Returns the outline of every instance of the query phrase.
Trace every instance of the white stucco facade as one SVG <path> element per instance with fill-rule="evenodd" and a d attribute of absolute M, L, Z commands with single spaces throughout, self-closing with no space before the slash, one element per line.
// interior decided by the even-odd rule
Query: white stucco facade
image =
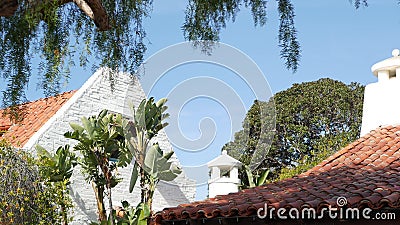
<path fill-rule="evenodd" d="M 395 125 L 400 123 L 400 104 L 398 104 L 400 97 L 400 52 L 396 48 L 392 53 L 393 57 L 384 60 L 373 65 L 371 69 L 372 73 L 378 78 L 378 82 L 367 85 L 365 89 L 362 121 L 361 136 L 364 135 L 380 126 L 391 125 Z"/>
<path fill-rule="evenodd" d="M 67 144 L 74 145 L 75 141 L 64 138 L 64 133 L 71 130 L 69 123 L 71 122 L 80 123 L 80 117 L 96 115 L 103 109 L 107 109 L 113 112 L 131 115 L 129 107 L 129 102 L 138 107 L 140 101 L 146 96 L 137 80 L 133 81 L 132 77 L 127 74 L 120 73 L 116 78 L 114 89 L 112 92 L 109 79 L 99 70 L 72 96 L 50 120 L 33 135 L 23 148 L 31 151 L 37 143 L 48 149 L 57 149 L 57 147 Z M 97 221 L 97 207 L 94 194 L 91 185 L 86 182 L 79 167 L 76 167 L 73 175 L 71 179 L 71 195 L 75 206 L 73 214 L 75 220 L 70 224 L 88 224 L 92 221 Z M 155 197 L 153 205 L 153 209 L 157 211 L 169 206 L 175 206 L 182 203 L 192 202 L 195 197 L 195 182 L 187 178 L 183 171 L 173 182 L 160 182 L 155 193 Z M 126 200 L 132 205 L 136 205 L 140 199 L 140 190 L 137 183 L 132 194 L 128 190 L 132 166 L 132 164 L 125 168 L 118 168 L 118 172 L 123 179 L 112 191 L 113 205 L 121 205 L 121 201 Z M 163 129 L 156 138 L 162 149 L 166 151 L 173 150 Z M 180 164 L 175 155 L 172 159 L 178 164 Z M 106 207 L 108 207 L 107 200 L 105 200 Z"/>

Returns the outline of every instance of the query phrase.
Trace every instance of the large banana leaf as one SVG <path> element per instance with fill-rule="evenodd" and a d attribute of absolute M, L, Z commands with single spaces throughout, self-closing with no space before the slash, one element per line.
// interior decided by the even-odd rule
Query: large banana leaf
<path fill-rule="evenodd" d="M 167 181 L 171 181 L 177 177 L 177 175 L 181 173 L 181 169 L 171 162 L 169 162 L 170 157 L 172 156 L 173 152 L 168 153 L 164 155 L 158 144 L 155 144 L 151 146 L 146 154 L 145 161 L 145 168 L 146 172 L 152 176 L 154 178 Z"/>
<path fill-rule="evenodd" d="M 138 171 L 137 164 L 135 161 L 134 166 L 135 167 L 133 167 L 131 176 L 129 188 L 129 192 L 132 193 L 133 190 L 135 185 L 138 178 Z"/>

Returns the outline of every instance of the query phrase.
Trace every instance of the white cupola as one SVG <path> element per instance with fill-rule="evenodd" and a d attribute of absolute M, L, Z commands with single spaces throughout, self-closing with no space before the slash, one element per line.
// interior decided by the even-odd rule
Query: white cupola
<path fill-rule="evenodd" d="M 238 192 L 240 183 L 238 169 L 243 164 L 239 161 L 228 155 L 226 150 L 224 150 L 221 155 L 207 163 L 207 165 L 211 172 L 210 178 L 208 182 L 209 186 L 209 198 L 213 198 L 217 195 L 223 195 L 235 192 Z"/>
<path fill-rule="evenodd" d="M 400 52 L 397 48 L 392 51 L 392 57 L 379 62 L 373 65 L 371 68 L 372 73 L 378 78 L 378 82 L 367 85 L 365 89 L 361 133 L 362 136 L 375 129 L 380 126 L 400 124 L 400 106 L 399 102 L 400 96 Z"/>

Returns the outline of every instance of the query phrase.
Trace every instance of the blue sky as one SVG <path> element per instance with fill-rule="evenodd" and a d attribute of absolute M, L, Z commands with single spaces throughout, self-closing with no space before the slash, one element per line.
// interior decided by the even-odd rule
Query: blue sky
<path fill-rule="evenodd" d="M 267 24 L 263 27 L 254 27 L 250 12 L 246 9 L 242 9 L 237 16 L 235 23 L 229 23 L 221 35 L 221 41 L 238 49 L 249 56 L 259 67 L 264 74 L 273 93 L 288 89 L 292 84 L 316 80 L 327 77 L 347 83 L 356 82 L 366 84 L 377 81 L 370 71 L 371 66 L 375 63 L 391 56 L 391 51 L 395 48 L 400 48 L 400 7 L 395 0 L 369 0 L 369 7 L 356 10 L 348 0 L 308 0 L 304 1 L 293 1 L 296 15 L 295 22 L 298 32 L 298 36 L 302 49 L 302 56 L 299 69 L 295 74 L 285 69 L 284 64 L 279 55 L 278 41 L 277 37 L 279 24 L 276 1 L 268 1 L 268 17 Z M 181 110 L 179 120 L 179 128 L 184 136 L 189 139 L 214 138 L 210 145 L 204 144 L 207 148 L 193 152 L 174 148 L 182 164 L 188 170 L 188 174 L 201 181 L 205 181 L 207 172 L 202 165 L 220 154 L 221 146 L 230 140 L 234 132 L 239 129 L 245 112 L 254 100 L 254 96 L 237 76 L 229 70 L 213 65 L 199 63 L 180 66 L 170 71 L 158 83 L 158 88 L 153 94 L 158 98 L 163 97 L 181 83 L 199 77 L 215 78 L 224 82 L 234 91 L 234 97 L 239 97 L 243 104 L 234 109 L 225 106 L 230 104 L 222 104 L 215 100 L 205 97 L 199 97 L 187 102 Z M 145 25 L 149 41 L 147 58 L 164 48 L 184 41 L 181 29 L 184 19 L 185 1 L 179 0 L 155 0 L 154 5 L 154 10 L 150 18 L 146 20 Z M 69 83 L 64 86 L 63 91 L 79 88 L 91 75 L 90 68 L 85 71 L 79 68 L 71 68 L 72 74 Z M 33 77 L 27 90 L 27 96 L 30 101 L 42 97 L 42 91 L 37 89 L 37 78 Z M 197 199 L 202 199 L 206 196 L 207 190 L 206 185 L 200 185 Z M 202 89 L 201 84 L 195 88 Z M 3 81 L 0 85 L 4 89 Z M 177 113 L 177 109 L 170 112 Z"/>

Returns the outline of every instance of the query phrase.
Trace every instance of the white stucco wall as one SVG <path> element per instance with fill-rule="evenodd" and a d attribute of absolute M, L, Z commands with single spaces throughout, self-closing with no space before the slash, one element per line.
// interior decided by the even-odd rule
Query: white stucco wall
<path fill-rule="evenodd" d="M 400 124 L 400 104 L 397 103 L 400 97 L 400 50 L 394 49 L 392 52 L 392 57 L 389 58 L 376 63 L 371 68 L 372 73 L 378 78 L 378 82 L 367 85 L 365 89 L 361 133 L 361 137 L 380 126 L 395 125 Z"/>
<path fill-rule="evenodd" d="M 49 150 L 55 150 L 59 146 L 67 144 L 74 145 L 73 140 L 69 140 L 63 137 L 64 133 L 71 130 L 69 124 L 71 122 L 80 123 L 80 118 L 98 114 L 103 108 L 119 113 L 130 115 L 129 104 L 131 101 L 137 107 L 145 95 L 138 81 L 133 82 L 132 78 L 129 75 L 120 73 L 116 81 L 114 90 L 112 93 L 109 79 L 98 70 L 71 98 L 28 142 L 23 149 L 32 150 L 35 145 L 39 144 Z M 94 193 L 90 184 L 85 181 L 79 167 L 74 170 L 71 180 L 71 195 L 75 204 L 74 213 L 74 222 L 71 224 L 87 224 L 91 221 L 97 221 L 97 208 Z M 160 182 L 155 193 L 155 197 L 153 207 L 155 211 L 160 210 L 165 207 L 172 206 L 193 201 L 195 196 L 195 182 L 188 179 L 183 172 L 173 183 Z M 121 201 L 126 200 L 132 205 L 136 205 L 140 199 L 140 191 L 137 183 L 133 193 L 129 193 L 128 189 L 132 165 L 118 170 L 123 180 L 112 191 L 113 205 L 121 205 Z M 163 150 L 173 150 L 164 131 L 161 131 L 156 140 L 160 145 Z M 179 163 L 176 157 L 173 157 L 174 162 Z M 108 207 L 107 200 L 105 200 L 106 207 Z"/>
<path fill-rule="evenodd" d="M 400 123 L 400 104 L 396 104 L 400 97 L 400 78 L 395 77 L 390 79 L 370 84 L 366 86 L 364 96 L 363 115 L 361 132 L 361 136 L 362 136 L 379 127 L 380 126 L 395 125 Z"/>
<path fill-rule="evenodd" d="M 218 195 L 226 195 L 230 193 L 234 193 L 239 191 L 239 188 L 240 180 L 236 178 L 224 177 L 220 177 L 222 178 L 215 179 L 211 181 L 209 181 L 209 198 L 213 198 Z"/>

